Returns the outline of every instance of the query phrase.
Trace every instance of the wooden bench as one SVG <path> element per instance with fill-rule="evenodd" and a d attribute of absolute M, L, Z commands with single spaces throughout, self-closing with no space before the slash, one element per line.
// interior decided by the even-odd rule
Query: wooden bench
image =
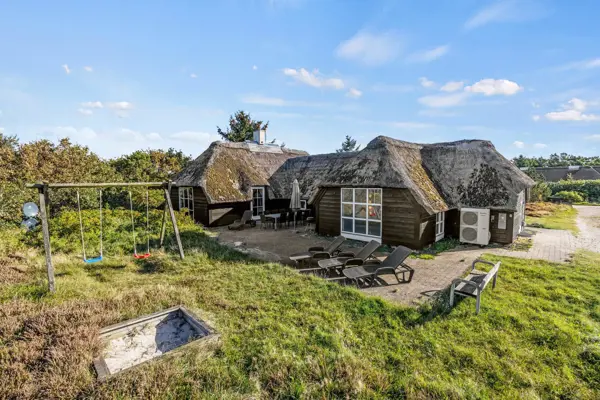
<path fill-rule="evenodd" d="M 481 293 L 483 292 L 489 282 L 493 280 L 492 288 L 495 288 L 496 284 L 497 276 L 501 263 L 499 262 L 495 264 L 494 263 L 478 259 L 473 262 L 472 269 L 468 276 L 464 279 L 455 279 L 452 283 L 450 291 L 450 306 L 453 306 L 454 302 L 454 294 L 476 298 L 476 314 L 479 314 L 480 308 Z M 493 267 L 488 273 L 476 270 L 475 267 L 477 263 L 487 264 L 493 266 Z"/>

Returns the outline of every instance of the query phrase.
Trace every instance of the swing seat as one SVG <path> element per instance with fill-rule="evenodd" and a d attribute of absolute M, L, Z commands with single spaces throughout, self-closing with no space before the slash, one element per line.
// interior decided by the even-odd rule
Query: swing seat
<path fill-rule="evenodd" d="M 103 260 L 103 257 L 101 256 L 97 257 L 88 259 L 84 259 L 84 262 L 89 264 L 91 263 L 95 263 L 99 262 Z"/>
<path fill-rule="evenodd" d="M 134 258 L 139 259 L 146 259 L 150 257 L 151 255 L 150 253 L 140 254 L 136 254 L 138 253 L 134 254 Z"/>

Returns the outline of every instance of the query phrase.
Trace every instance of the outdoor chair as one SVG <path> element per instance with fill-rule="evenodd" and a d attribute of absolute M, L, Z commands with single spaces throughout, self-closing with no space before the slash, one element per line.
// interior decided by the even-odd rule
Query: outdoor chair
<path fill-rule="evenodd" d="M 278 223 L 279 221 L 279 226 L 282 227 L 285 225 L 283 224 L 287 224 L 288 218 L 287 219 L 288 213 L 285 211 L 281 211 L 280 213 L 280 217 Z"/>
<path fill-rule="evenodd" d="M 229 228 L 227 229 L 234 230 L 239 230 L 244 229 L 245 225 L 249 222 L 252 226 L 252 211 L 250 210 L 246 210 L 243 214 L 241 219 L 235 221 L 227 227 Z"/>
<path fill-rule="evenodd" d="M 360 266 L 342 270 L 343 275 L 348 279 L 355 282 L 358 287 L 365 286 L 371 286 L 375 284 L 378 276 L 387 273 L 393 273 L 399 283 L 404 282 L 411 282 L 414 272 L 414 270 L 403 262 L 412 254 L 412 250 L 403 246 L 399 246 L 379 264 L 364 264 Z M 402 282 L 399 277 L 398 274 L 402 274 Z M 409 274 L 407 280 L 405 274 Z"/>
<path fill-rule="evenodd" d="M 370 259 L 373 257 L 373 253 L 380 247 L 380 243 L 374 240 L 372 240 L 356 252 L 348 251 L 341 252 L 334 258 L 318 260 L 318 265 L 321 269 L 321 275 L 326 276 L 333 271 L 339 275 L 344 268 L 359 266 L 369 263 L 379 263 L 380 261 L 376 259 Z"/>
<path fill-rule="evenodd" d="M 263 213 L 260 213 L 261 228 L 264 229 L 270 224 L 273 228 L 276 220 L 272 217 L 267 216 Z"/>
<path fill-rule="evenodd" d="M 335 257 L 340 253 L 339 247 L 344 243 L 345 239 L 343 236 L 339 236 L 332 242 L 326 247 L 319 246 L 311 247 L 305 252 L 298 253 L 292 254 L 289 258 L 298 264 L 316 261 L 320 259 Z"/>

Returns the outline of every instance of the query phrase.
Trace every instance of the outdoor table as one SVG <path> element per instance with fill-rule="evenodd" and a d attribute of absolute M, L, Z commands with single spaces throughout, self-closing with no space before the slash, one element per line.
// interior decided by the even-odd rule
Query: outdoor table
<path fill-rule="evenodd" d="M 277 230 L 277 225 L 279 217 L 280 219 L 281 214 L 279 213 L 274 213 L 272 214 L 267 214 L 264 216 L 269 217 L 270 217 L 274 219 L 275 220 L 274 225 L 274 230 Z"/>

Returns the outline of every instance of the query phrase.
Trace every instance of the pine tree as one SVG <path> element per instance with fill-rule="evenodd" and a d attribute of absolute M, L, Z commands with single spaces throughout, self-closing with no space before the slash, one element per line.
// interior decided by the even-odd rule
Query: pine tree
<path fill-rule="evenodd" d="M 254 131 L 261 129 L 267 129 L 269 123 L 267 122 L 263 124 L 263 121 L 253 121 L 249 113 L 239 110 L 235 114 L 230 116 L 229 125 L 224 132 L 220 127 L 217 126 L 217 132 L 224 140 L 232 142 L 243 142 L 247 140 L 252 140 Z"/>
<path fill-rule="evenodd" d="M 356 140 L 351 137 L 352 136 L 346 135 L 345 140 L 341 143 L 341 148 L 336 150 L 337 153 L 348 152 L 359 151 L 361 145 L 357 145 Z"/>

